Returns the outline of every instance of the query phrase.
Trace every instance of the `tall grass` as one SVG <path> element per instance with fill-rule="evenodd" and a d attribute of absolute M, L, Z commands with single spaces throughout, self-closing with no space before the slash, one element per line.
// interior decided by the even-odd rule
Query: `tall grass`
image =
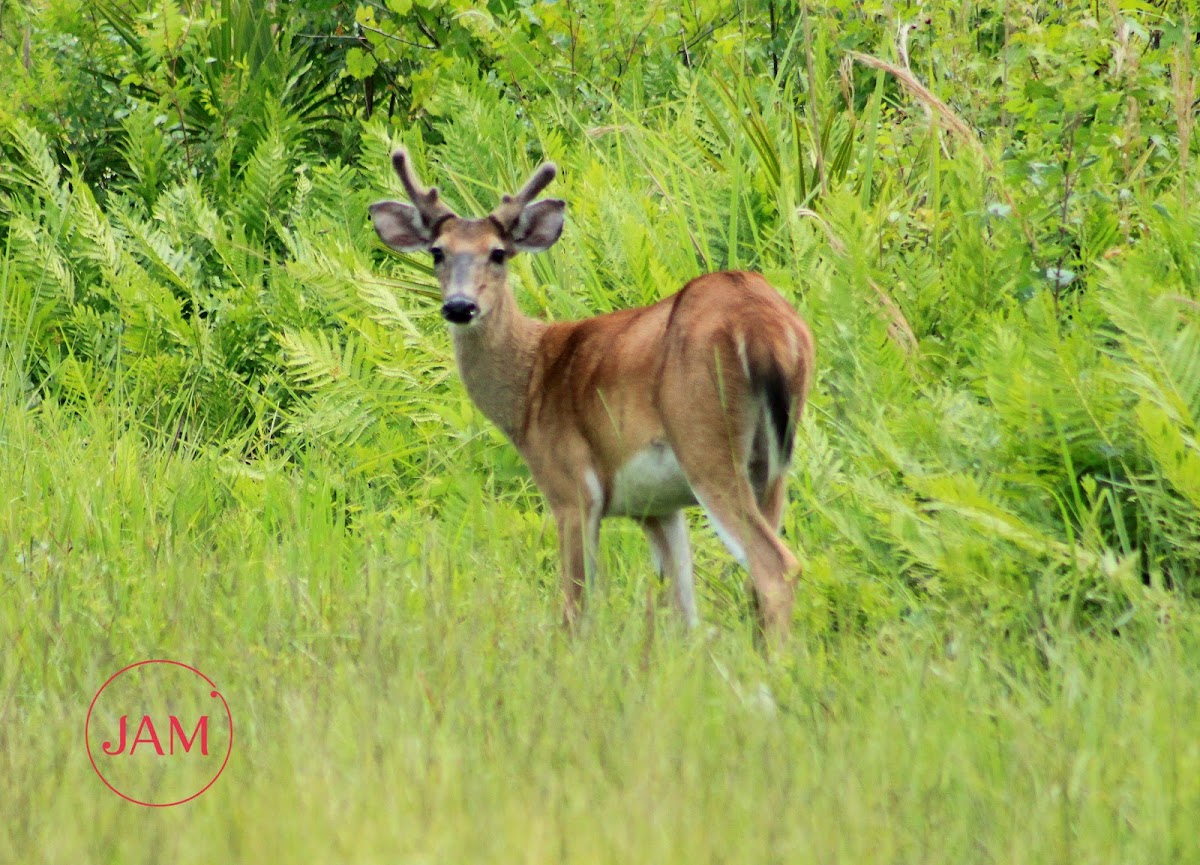
<path fill-rule="evenodd" d="M 477 497 L 454 519 L 437 520 L 373 501 L 365 486 L 339 508 L 317 465 L 247 474 L 215 456 L 167 452 L 123 431 L 100 412 L 84 423 L 9 406 L 0 469 L 6 496 L 0 520 L 6 578 L 0 625 L 9 636 L 0 679 L 2 766 L 10 791 L 0 849 L 5 861 L 456 861 L 1011 861 L 1188 861 L 1198 853 L 1192 818 L 1200 804 L 1200 747 L 1188 730 L 1200 705 L 1195 614 L 1186 610 L 1141 641 L 1049 629 L 1036 638 L 1006 639 L 966 621 L 938 623 L 913 615 L 873 631 L 800 627 L 789 657 L 769 665 L 753 650 L 748 626 L 712 610 L 723 565 L 716 554 L 700 556 L 709 625 L 694 637 L 678 633 L 666 612 L 646 616 L 648 557 L 628 532 L 608 547 L 606 593 L 579 639 L 567 640 L 555 626 L 554 567 L 541 524 L 510 505 Z M 215 787 L 192 804 L 163 813 L 130 806 L 99 785 L 81 747 L 82 721 L 93 690 L 129 659 L 161 655 L 193 662 L 218 681 L 233 711 L 238 732 L 233 760 Z"/>
<path fill-rule="evenodd" d="M 926 25 L 850 7 L 771 4 L 773 29 L 702 3 L 694 20 L 649 3 L 618 19 L 598 4 L 537 4 L 537 15 L 446 16 L 421 3 L 369 26 L 450 45 L 437 64 L 367 39 L 378 67 L 349 52 L 308 3 L 278 12 L 273 32 L 233 0 L 219 8 L 100 4 L 91 18 L 67 3 L 0 13 L 30 34 L 34 60 L 0 53 L 17 93 L 0 107 L 0 637 L 0 774 L 5 780 L 0 862 L 269 861 L 1187 862 L 1199 857 L 1200 745 L 1190 733 L 1200 700 L 1200 289 L 1192 121 L 1197 58 L 1183 21 L 1116 4 L 931 4 Z M 769 663 L 755 651 L 741 575 L 698 517 L 693 525 L 702 628 L 681 634 L 664 608 L 639 530 L 616 522 L 604 530 L 601 584 L 577 639 L 559 633 L 555 534 L 520 459 L 472 407 L 456 378 L 427 260 L 382 251 L 367 224 L 366 204 L 398 193 L 386 154 L 402 142 L 454 207 L 479 214 L 545 156 L 562 167 L 555 192 L 569 202 L 567 232 L 550 254 L 513 261 L 512 278 L 525 311 L 558 320 L 657 301 L 705 269 L 760 269 L 808 319 L 817 338 L 817 383 L 800 431 L 784 534 L 806 563 L 789 653 Z M 220 684 L 238 725 L 233 760 L 213 790 L 183 808 L 146 812 L 117 799 L 92 774 L 81 737 L 92 694 L 116 669 L 150 656 L 192 662 Z M 177 44 L 159 45 L 157 28 L 174 9 L 194 22 Z M 86 113 L 107 100 L 125 107 L 119 128 Z M 62 136 L 78 129 L 88 148 L 69 159 Z M 97 74 L 128 61 L 140 80 Z"/>

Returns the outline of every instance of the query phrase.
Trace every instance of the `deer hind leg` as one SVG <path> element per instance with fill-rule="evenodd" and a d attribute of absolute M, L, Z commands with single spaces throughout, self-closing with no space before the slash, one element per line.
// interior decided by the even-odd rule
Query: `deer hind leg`
<path fill-rule="evenodd" d="M 698 617 L 695 603 L 692 562 L 686 520 L 682 511 L 678 511 L 662 517 L 646 517 L 640 521 L 649 542 L 656 571 L 660 576 L 671 582 L 673 603 L 685 624 L 690 628 L 698 625 Z"/>
<path fill-rule="evenodd" d="M 787 458 L 780 453 L 770 426 L 771 422 L 764 411 L 759 420 L 753 437 L 749 462 L 749 473 L 759 510 L 777 535 L 781 526 L 786 500 L 786 484 Z"/>
<path fill-rule="evenodd" d="M 672 427 L 683 433 L 674 437 L 677 456 L 699 504 L 704 508 L 715 531 L 733 556 L 749 571 L 752 596 L 759 625 L 769 642 L 781 643 L 789 631 L 794 594 L 794 580 L 799 570 L 798 562 L 777 536 L 775 526 L 760 509 L 750 475 L 750 436 L 746 431 L 751 422 L 738 423 L 737 411 L 727 412 L 715 406 L 704 407 L 694 400 L 682 408 Z M 770 485 L 768 498 L 775 511 L 781 511 L 781 494 Z"/>
<path fill-rule="evenodd" d="M 758 505 L 763 517 L 775 535 L 779 536 L 786 500 L 786 476 L 781 476 L 767 482 L 765 489 L 758 498 Z M 761 622 L 761 614 L 757 602 L 757 595 L 753 590 L 752 583 L 748 587 L 748 593 L 755 607 L 755 611 Z"/>
<path fill-rule="evenodd" d="M 786 475 L 781 476 L 769 481 L 764 492 L 758 499 L 758 506 L 764 518 L 777 535 L 780 530 L 787 499 L 786 494 Z"/>
<path fill-rule="evenodd" d="M 764 635 L 772 642 L 782 641 L 789 631 L 794 597 L 794 579 L 798 575 L 799 563 L 782 543 L 757 507 L 748 481 L 735 475 L 722 477 L 709 474 L 692 484 L 698 500 L 706 512 L 715 531 L 729 550 L 749 571 L 753 602 L 759 625 Z"/>

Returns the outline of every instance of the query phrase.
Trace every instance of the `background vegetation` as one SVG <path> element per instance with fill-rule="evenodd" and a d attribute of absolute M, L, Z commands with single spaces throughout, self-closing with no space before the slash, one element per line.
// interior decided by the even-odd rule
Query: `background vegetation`
<path fill-rule="evenodd" d="M 0 0 L 0 637 L 0 768 L 10 792 L 0 832 L 0 861 L 459 861 L 1182 862 L 1200 859 L 1200 619 L 1200 215 L 1195 124 L 1200 77 L 1196 0 L 897 2 L 600 2 Z M 569 227 L 553 252 L 513 264 L 522 307 L 546 318 L 578 317 L 659 299 L 701 271 L 739 266 L 763 271 L 807 317 L 818 339 L 818 380 L 798 448 L 785 534 L 807 563 L 791 655 L 769 666 L 754 652 L 740 576 L 699 520 L 694 530 L 704 629 L 685 638 L 655 609 L 648 557 L 635 528 L 606 529 L 604 588 L 578 641 L 557 633 L 554 534 L 517 455 L 472 408 L 454 375 L 428 261 L 384 252 L 365 219 L 368 202 L 399 193 L 386 156 L 400 142 L 462 212 L 483 212 L 543 157 L 558 160 Z M 116 668 L 156 655 L 194 663 L 223 686 L 239 727 L 229 771 L 201 800 L 165 814 L 125 805 L 94 779 L 79 738 L 90 695 Z"/>

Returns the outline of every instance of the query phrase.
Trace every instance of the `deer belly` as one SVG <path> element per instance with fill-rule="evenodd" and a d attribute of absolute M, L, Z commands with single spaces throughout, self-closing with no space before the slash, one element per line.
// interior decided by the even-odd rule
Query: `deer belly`
<path fill-rule="evenodd" d="M 605 515 L 636 517 L 665 515 L 697 503 L 694 494 L 682 471 L 673 449 L 664 443 L 656 442 L 646 449 L 636 453 L 615 473 Z"/>

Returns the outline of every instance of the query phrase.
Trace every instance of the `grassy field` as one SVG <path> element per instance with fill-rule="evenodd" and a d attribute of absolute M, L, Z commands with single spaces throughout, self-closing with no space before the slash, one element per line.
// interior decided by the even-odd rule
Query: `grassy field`
<path fill-rule="evenodd" d="M 864 634 L 798 631 L 790 656 L 768 665 L 754 652 L 745 622 L 722 622 L 691 636 L 674 631 L 669 616 L 646 617 L 649 558 L 629 531 L 608 547 L 607 594 L 580 639 L 568 640 L 557 630 L 553 572 L 541 523 L 480 502 L 454 524 L 367 506 L 347 525 L 317 481 L 270 470 L 246 485 L 209 460 L 165 454 L 95 419 L 67 425 L 8 407 L 0 475 L 6 493 L 0 533 L 4 540 L 3 769 L 7 790 L 0 859 L 13 862 L 411 861 L 550 862 L 1189 862 L 1200 857 L 1195 817 L 1200 809 L 1200 632 L 1189 609 L 1139 640 L 1061 631 L 1007 638 L 958 622 L 899 621 Z M 126 662 L 151 655 L 185 659 L 216 679 L 233 711 L 238 734 L 231 763 L 215 787 L 193 803 L 164 811 L 129 806 L 99 784 L 81 746 L 83 717 L 94 688 Z M 706 619 L 731 575 L 718 554 L 700 561 Z"/>
<path fill-rule="evenodd" d="M 625 4 L 290 3 L 265 13 L 253 3 L 0 2 L 0 198 L 0 863 L 451 862 L 1200 863 L 1200 188 L 1193 131 L 1200 80 L 1196 4 L 984 2 L 901 10 L 870 3 Z M 789 650 L 768 662 L 755 648 L 742 575 L 698 514 L 692 525 L 702 626 L 685 634 L 661 603 L 640 529 L 614 521 L 603 530 L 601 579 L 578 637 L 560 632 L 556 532 L 515 452 L 471 405 L 456 378 L 428 259 L 384 252 L 366 220 L 368 203 L 398 194 L 387 156 L 400 143 L 457 208 L 482 213 L 544 157 L 558 161 L 569 222 L 555 250 L 514 261 L 512 278 L 525 311 L 558 320 L 654 301 L 707 269 L 760 269 L 809 320 L 817 342 L 817 382 L 799 433 L 784 535 L 806 564 Z M 192 663 L 220 686 L 237 725 L 232 759 L 213 789 L 183 807 L 150 810 L 120 800 L 92 773 L 83 723 L 96 688 L 123 666 L 150 657 Z"/>

